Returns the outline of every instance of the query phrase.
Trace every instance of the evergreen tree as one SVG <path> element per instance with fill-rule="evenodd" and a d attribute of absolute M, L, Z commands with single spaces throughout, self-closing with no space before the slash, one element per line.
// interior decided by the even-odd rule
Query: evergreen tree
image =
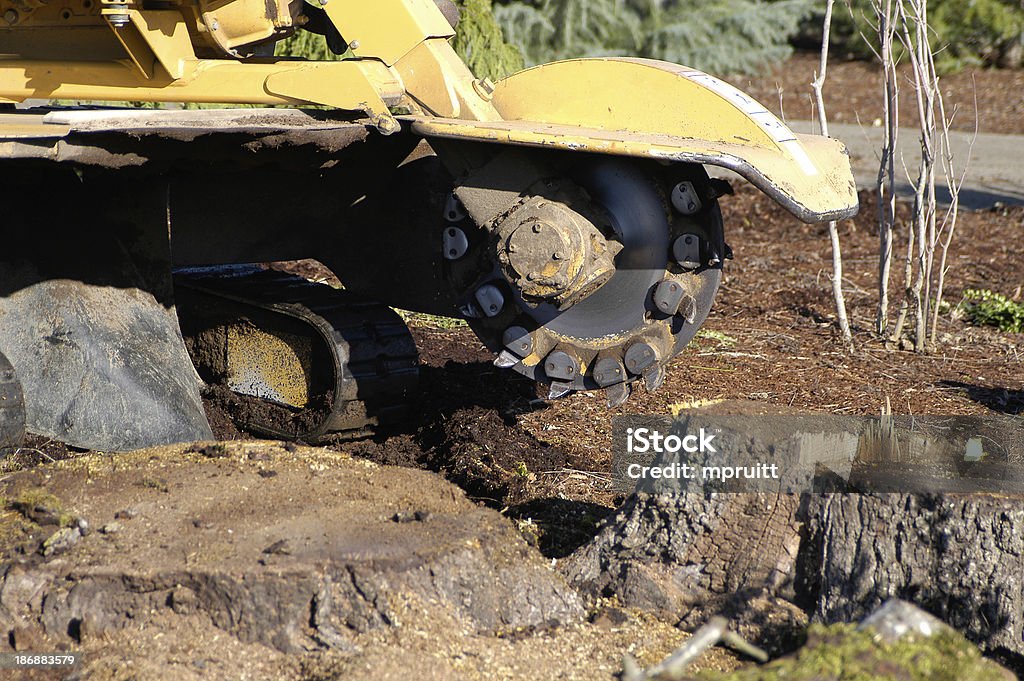
<path fill-rule="evenodd" d="M 523 68 L 524 64 L 523 56 L 517 47 L 506 42 L 501 29 L 492 12 L 491 0 L 458 0 L 456 4 L 460 7 L 461 17 L 456 36 L 453 41 L 453 47 L 478 78 L 488 77 L 495 81 Z"/>
<path fill-rule="evenodd" d="M 509 42 L 519 47 L 529 65 L 576 57 L 637 55 L 642 47 L 642 20 L 624 0 L 540 0 L 536 2 L 510 2 L 495 6 L 494 12 Z"/>
<path fill-rule="evenodd" d="M 492 13 L 491 0 L 455 0 L 462 14 L 453 46 L 477 77 L 488 77 L 497 80 L 523 67 L 523 57 L 516 47 L 505 42 L 501 30 Z M 278 43 L 275 53 L 280 56 L 292 56 L 322 61 L 339 59 L 345 57 L 333 54 L 327 47 L 324 36 L 300 30 L 292 36 Z"/>
<path fill-rule="evenodd" d="M 718 73 L 753 72 L 766 65 L 785 58 L 790 53 L 789 38 L 812 9 L 813 0 L 715 0 L 711 2 L 692 0 L 512 0 L 494 8 L 509 41 L 521 48 L 529 64 L 583 56 L 604 56 L 632 55 L 671 61 Z"/>

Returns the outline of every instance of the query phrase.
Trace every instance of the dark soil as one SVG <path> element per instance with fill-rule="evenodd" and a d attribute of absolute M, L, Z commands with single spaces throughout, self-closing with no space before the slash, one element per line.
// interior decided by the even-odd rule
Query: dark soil
<path fill-rule="evenodd" d="M 957 73 L 939 77 L 948 115 L 955 113 L 952 129 L 974 131 L 976 121 L 979 132 L 1011 134 L 1024 134 L 1024 99 L 1019 95 L 1024 87 L 1024 69 L 968 69 Z M 727 80 L 750 94 L 778 115 L 791 120 L 817 120 L 817 114 L 813 101 L 810 84 L 819 68 L 819 54 L 802 52 L 760 76 L 735 76 Z M 826 111 L 831 122 L 857 124 L 870 127 L 883 116 L 880 71 L 872 62 L 831 59 L 823 92 Z M 899 70 L 901 93 L 901 124 L 910 127 L 920 127 L 914 117 L 916 105 L 910 70 L 905 65 Z"/>
<path fill-rule="evenodd" d="M 302 409 L 295 409 L 256 398 L 236 393 L 223 385 L 212 385 L 203 392 L 204 409 L 217 439 L 238 439 L 246 437 L 246 433 L 268 437 L 278 433 L 288 434 L 289 439 L 302 439 L 302 435 L 321 425 L 329 415 L 333 401 L 333 392 L 318 395 L 316 400 Z"/>
<path fill-rule="evenodd" d="M 510 517 L 519 521 L 525 536 L 548 556 L 563 557 L 589 539 L 597 522 L 611 511 L 608 507 L 581 500 L 560 499 L 561 487 L 549 472 L 586 467 L 586 463 L 520 427 L 519 416 L 547 408 L 545 402 L 537 397 L 537 386 L 525 377 L 493 367 L 493 357 L 468 329 L 441 330 L 413 326 L 413 333 L 420 351 L 422 391 L 416 409 L 419 420 L 413 431 L 338 445 L 350 452 L 385 464 L 424 467 L 440 473 L 467 491 L 468 497 L 504 511 Z"/>

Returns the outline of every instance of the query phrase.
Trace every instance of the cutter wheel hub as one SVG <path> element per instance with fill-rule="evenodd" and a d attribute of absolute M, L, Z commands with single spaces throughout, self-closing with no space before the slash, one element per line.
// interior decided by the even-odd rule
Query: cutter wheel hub
<path fill-rule="evenodd" d="M 534 304 L 549 302 L 564 310 L 594 292 L 611 278 L 615 269 L 612 251 L 604 234 L 591 222 L 565 204 L 531 196 L 500 224 L 497 231 L 497 258 L 508 284 L 520 291 L 524 302 Z"/>
<path fill-rule="evenodd" d="M 463 210 L 448 214 L 446 229 L 458 229 L 468 244 L 463 255 L 446 263 L 448 281 L 462 297 L 461 308 L 475 332 L 498 356 L 495 363 L 549 385 L 552 399 L 576 390 L 604 389 L 612 406 L 623 402 L 639 379 L 650 392 L 657 389 L 665 378 L 664 366 L 689 343 L 709 312 L 721 278 L 722 261 L 727 255 L 717 197 L 723 193 L 721 183 L 710 180 L 701 165 L 663 165 L 605 157 L 568 157 L 551 154 L 543 164 L 535 154 L 527 165 L 521 157 L 500 155 L 454 190 Z M 482 186 L 503 186 L 488 194 Z M 684 186 L 687 201 L 678 200 Z"/>

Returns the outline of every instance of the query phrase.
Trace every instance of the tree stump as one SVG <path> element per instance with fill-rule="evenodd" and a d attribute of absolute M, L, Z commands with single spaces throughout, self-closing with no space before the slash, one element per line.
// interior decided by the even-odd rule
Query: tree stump
<path fill-rule="evenodd" d="M 956 628 L 988 652 L 1024 655 L 1024 501 L 1019 497 L 988 495 L 837 494 L 811 496 L 807 507 L 808 531 L 800 552 L 798 589 L 813 607 L 815 616 L 827 622 L 857 620 L 890 598 L 897 597 L 914 602 Z"/>
<path fill-rule="evenodd" d="M 800 498 L 795 495 L 736 494 L 632 495 L 591 543 L 576 552 L 560 566 L 572 585 L 594 596 L 617 596 L 623 605 L 645 609 L 687 627 L 695 627 L 714 614 L 728 614 L 745 635 L 771 647 L 773 641 L 787 639 L 806 623 L 806 616 L 787 601 L 795 595 L 793 578 L 800 540 L 797 515 Z"/>

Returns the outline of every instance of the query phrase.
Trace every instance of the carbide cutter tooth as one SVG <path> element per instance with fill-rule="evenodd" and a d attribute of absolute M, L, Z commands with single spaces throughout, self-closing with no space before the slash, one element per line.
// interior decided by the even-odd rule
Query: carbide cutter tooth
<path fill-rule="evenodd" d="M 552 400 L 558 399 L 572 392 L 572 384 L 568 382 L 558 381 L 553 381 L 550 385 L 550 390 L 547 399 Z"/>
<path fill-rule="evenodd" d="M 619 406 L 626 402 L 632 392 L 629 383 L 620 383 L 606 389 L 607 400 L 608 408 L 614 408 Z"/>
<path fill-rule="evenodd" d="M 517 364 L 521 359 L 507 350 L 502 350 L 493 362 L 494 366 L 504 369 L 510 368 Z"/>
<path fill-rule="evenodd" d="M 660 364 L 655 364 L 643 373 L 643 378 L 646 389 L 648 393 L 653 393 L 663 384 L 666 374 L 664 366 Z"/>

